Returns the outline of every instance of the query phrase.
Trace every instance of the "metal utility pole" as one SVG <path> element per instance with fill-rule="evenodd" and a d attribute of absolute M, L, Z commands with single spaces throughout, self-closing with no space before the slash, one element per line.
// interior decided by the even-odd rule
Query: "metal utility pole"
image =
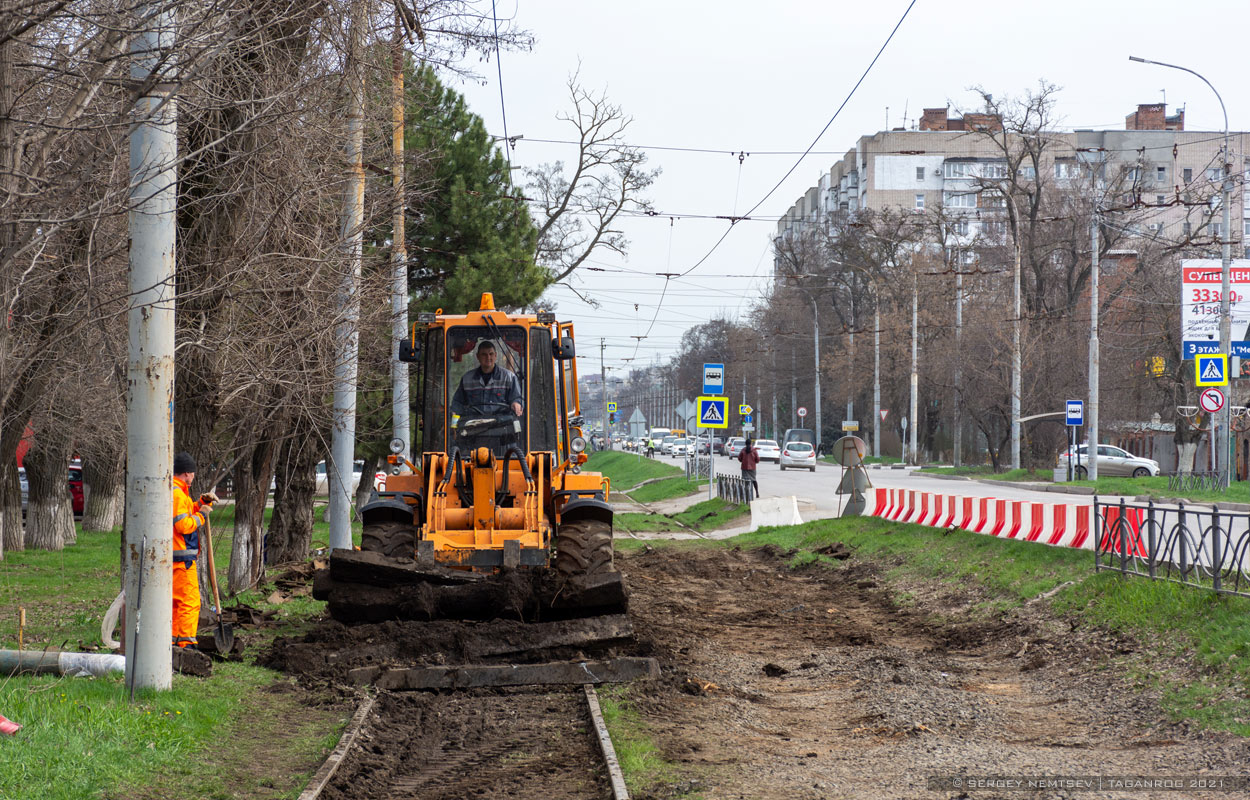
<path fill-rule="evenodd" d="M 873 399 L 873 428 L 874 432 L 873 451 L 874 457 L 880 458 L 880 438 L 882 421 L 880 413 L 880 340 L 879 293 L 876 293 L 874 315 L 874 376 Z"/>
<path fill-rule="evenodd" d="M 1207 85 L 1217 97 L 1224 119 L 1223 156 L 1221 263 L 1220 326 L 1220 351 L 1231 358 L 1231 328 L 1230 285 L 1232 235 L 1231 230 L 1231 208 L 1232 182 L 1228 116 L 1222 98 L 1210 81 L 1192 69 L 1168 63 L 1130 56 L 1128 60 L 1171 68 L 1187 72 L 1197 77 Z M 1220 455 L 1216 466 L 1223 465 L 1221 483 L 1224 488 L 1229 488 L 1234 461 L 1230 447 L 1231 415 L 1231 399 L 1224 404 L 1218 425 L 1217 450 Z"/>
<path fill-rule="evenodd" d="M 814 386 L 815 396 L 814 400 L 815 412 L 815 426 L 816 450 L 817 454 L 821 454 L 822 432 L 822 417 L 820 367 L 820 334 L 818 308 L 815 299 L 811 298 L 813 309 L 814 341 L 814 359 L 815 371 Z"/>
<path fill-rule="evenodd" d="M 604 435 L 605 449 L 611 449 L 611 438 L 609 428 L 609 418 L 607 410 L 607 405 L 608 401 L 607 396 L 606 369 L 604 359 L 604 353 L 606 345 L 605 339 L 601 338 L 601 380 L 603 423 L 603 431 Z"/>
<path fill-rule="evenodd" d="M 914 465 L 919 462 L 917 450 L 919 421 L 918 416 L 918 274 L 913 274 L 911 363 L 910 384 L 910 452 L 911 460 Z"/>
<path fill-rule="evenodd" d="M 348 549 L 352 548 L 351 527 L 351 488 L 354 458 L 360 298 L 359 293 L 363 237 L 363 209 L 364 197 L 363 140 L 365 81 L 362 66 L 362 44 L 365 21 L 365 0 L 354 0 L 352 4 L 348 51 L 346 59 L 344 84 L 347 90 L 345 161 L 347 175 L 340 233 L 340 252 L 345 268 L 337 299 L 340 317 L 335 334 L 335 369 L 332 417 L 333 423 L 330 457 L 328 461 L 330 544 L 331 549 Z"/>
<path fill-rule="evenodd" d="M 849 421 L 854 419 L 854 388 L 855 384 L 848 377 L 854 373 L 855 349 L 855 338 L 854 329 L 856 324 L 854 298 L 852 294 L 851 303 L 851 322 L 850 331 L 848 335 L 849 367 L 847 374 L 848 379 L 847 396 L 847 403 L 845 420 Z"/>
<path fill-rule="evenodd" d="M 409 376 L 408 363 L 398 360 L 399 341 L 408 337 L 408 280 L 405 215 L 405 166 L 404 143 L 405 128 L 404 83 L 405 50 L 403 44 L 403 22 L 397 9 L 392 47 L 392 158 L 391 162 L 393 201 L 392 242 L 391 256 L 392 270 L 392 401 L 393 437 L 402 440 L 405 444 L 402 456 L 410 460 L 412 451 L 409 394 Z"/>
<path fill-rule="evenodd" d="M 963 295 L 963 282 L 962 261 L 957 252 L 957 261 L 955 273 L 956 304 L 955 315 L 955 333 L 956 353 L 954 373 L 954 401 L 953 440 L 953 465 L 959 467 L 962 463 L 962 420 L 960 409 L 962 378 L 961 356 Z"/>
<path fill-rule="evenodd" d="M 172 683 L 170 632 L 172 624 L 172 471 L 175 291 L 177 113 L 173 91 L 175 72 L 171 56 L 175 41 L 175 13 L 169 4 L 154 3 L 141 6 L 130 50 L 133 85 L 150 87 L 134 104 L 135 124 L 130 133 L 129 290 L 128 326 L 127 471 L 125 510 L 125 678 L 130 688 L 169 690 Z"/>
<path fill-rule="evenodd" d="M 1088 427 L 1089 457 L 1086 468 L 1088 479 L 1096 481 L 1098 477 L 1097 447 L 1099 439 L 1099 379 L 1100 375 L 1099 328 L 1099 274 L 1100 264 L 1099 241 L 1099 216 L 1096 207 L 1090 221 L 1091 257 L 1091 294 L 1090 307 L 1091 319 L 1089 349 Z"/>
<path fill-rule="evenodd" d="M 1013 319 L 1012 376 L 1011 401 L 1011 459 L 1012 469 L 1017 470 L 1021 467 L 1021 378 L 1022 363 L 1021 350 L 1022 302 L 1021 251 L 1020 242 L 1019 219 L 1013 195 L 1004 193 L 1009 202 L 1014 220 L 1013 240 L 1014 244 L 1014 265 L 1013 276 L 1014 280 Z"/>
<path fill-rule="evenodd" d="M 792 347 L 792 365 L 791 398 L 791 428 L 798 428 L 797 417 L 797 371 L 795 350 Z"/>

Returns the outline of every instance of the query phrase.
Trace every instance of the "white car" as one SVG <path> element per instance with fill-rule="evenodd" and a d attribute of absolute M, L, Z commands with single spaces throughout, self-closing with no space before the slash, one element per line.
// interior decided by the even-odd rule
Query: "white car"
<path fill-rule="evenodd" d="M 1143 477 L 1159 475 L 1161 470 L 1159 463 L 1154 460 L 1136 456 L 1115 446 L 1101 444 L 1097 446 L 1098 470 L 1099 476 L 1120 476 Z M 1066 469 L 1071 459 L 1078 479 L 1086 479 L 1089 454 L 1088 445 L 1082 444 L 1077 448 L 1078 458 L 1073 458 L 1071 448 L 1059 455 L 1058 466 Z"/>
<path fill-rule="evenodd" d="M 674 458 L 683 457 L 689 454 L 691 450 L 691 440 L 684 438 L 674 439 L 670 446 L 669 454 Z"/>
<path fill-rule="evenodd" d="M 781 457 L 781 449 L 775 440 L 769 439 L 761 439 L 753 442 L 753 446 L 758 452 L 761 461 L 772 461 L 780 463 Z"/>
<path fill-rule="evenodd" d="M 726 441 L 724 448 L 724 454 L 735 459 L 741 451 L 745 444 L 745 439 L 742 437 L 731 437 Z"/>
<path fill-rule="evenodd" d="M 786 444 L 781 452 L 779 463 L 780 469 L 784 470 L 788 468 L 806 468 L 813 472 L 816 472 L 816 458 L 814 446 L 805 442 L 793 441 Z"/>
<path fill-rule="evenodd" d="M 316 487 L 315 491 L 316 495 L 328 496 L 329 491 L 326 461 L 321 461 L 316 466 Z M 353 496 L 358 490 L 363 470 L 364 464 L 363 460 L 356 460 L 353 465 L 351 492 Z M 381 490 L 385 487 L 386 472 L 380 469 L 374 473 L 373 483 L 374 489 Z"/>

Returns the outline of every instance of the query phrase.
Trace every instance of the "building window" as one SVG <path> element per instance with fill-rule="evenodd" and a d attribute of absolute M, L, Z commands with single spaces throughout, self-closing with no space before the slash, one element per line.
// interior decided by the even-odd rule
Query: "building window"
<path fill-rule="evenodd" d="M 1007 168 L 1005 163 L 999 162 L 992 162 L 983 164 L 982 177 L 993 179 L 1002 179 L 1007 177 Z"/>
<path fill-rule="evenodd" d="M 1036 180 L 1036 168 L 1031 165 L 1027 166 L 1021 166 L 1018 172 L 1020 179 L 1027 180 Z"/>
<path fill-rule="evenodd" d="M 914 201 L 914 208 L 917 210 L 923 210 L 925 207 L 925 197 L 924 193 L 916 193 Z"/>
<path fill-rule="evenodd" d="M 923 181 L 925 178 L 925 167 L 921 166 L 915 167 L 916 179 L 918 181 Z"/>
<path fill-rule="evenodd" d="M 1139 167 L 1133 167 L 1128 170 L 1128 180 L 1132 183 L 1136 183 L 1140 180 L 1141 174 Z"/>
<path fill-rule="evenodd" d="M 1006 209 L 1007 205 L 1007 201 L 1004 195 L 996 192 L 986 191 L 981 196 L 981 207 L 986 208 Z"/>
<path fill-rule="evenodd" d="M 1218 222 L 1213 222 L 1211 225 L 1212 230 L 1212 234 L 1216 239 L 1220 239 L 1222 236 L 1222 223 Z"/>
<path fill-rule="evenodd" d="M 1213 194 L 1209 200 L 1209 205 L 1212 210 L 1219 210 L 1222 206 L 1222 195 L 1218 194 Z"/>
<path fill-rule="evenodd" d="M 1250 220 L 1243 220 L 1243 235 L 1250 236 Z"/>
<path fill-rule="evenodd" d="M 948 207 L 959 208 L 977 208 L 977 194 L 974 192 L 944 192 L 943 197 L 943 204 Z"/>
<path fill-rule="evenodd" d="M 1079 166 L 1077 162 L 1073 161 L 1065 161 L 1057 160 L 1054 165 L 1054 174 L 1056 179 L 1072 179 L 1078 177 L 1079 173 Z"/>
<path fill-rule="evenodd" d="M 1205 173 L 1206 175 L 1206 179 L 1211 182 L 1220 182 L 1222 175 L 1222 169 L 1217 167 L 1215 168 L 1207 168 Z"/>
<path fill-rule="evenodd" d="M 1000 237 L 1005 234 L 1006 226 L 1003 221 L 991 220 L 982 223 L 982 230 L 985 235 L 995 237 Z"/>
<path fill-rule="evenodd" d="M 1157 182 L 1162 183 L 1166 183 L 1167 180 L 1166 175 L 1167 171 L 1165 166 L 1156 166 L 1156 178 Z"/>
<path fill-rule="evenodd" d="M 958 220 L 953 223 L 952 229 L 955 234 L 962 236 L 968 235 L 969 227 L 968 221 L 964 220 Z"/>
<path fill-rule="evenodd" d="M 1156 205 L 1166 205 L 1166 195 L 1156 195 Z"/>
<path fill-rule="evenodd" d="M 1192 182 L 1192 178 L 1193 172 L 1192 168 L 1183 168 L 1183 181 L 1187 184 Z"/>
<path fill-rule="evenodd" d="M 1183 235 L 1188 236 L 1192 233 L 1192 225 L 1189 221 L 1185 221 L 1182 225 L 1182 231 Z"/>

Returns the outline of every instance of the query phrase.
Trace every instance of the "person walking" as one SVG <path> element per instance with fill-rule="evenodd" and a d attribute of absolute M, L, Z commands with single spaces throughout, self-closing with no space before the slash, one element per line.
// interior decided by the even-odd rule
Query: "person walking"
<path fill-rule="evenodd" d="M 199 532 L 207 523 L 207 517 L 218 498 L 212 492 L 201 495 L 198 502 L 192 500 L 189 493 L 198 467 L 194 459 L 188 452 L 179 452 L 174 456 L 173 471 L 173 599 L 172 638 L 174 647 L 190 647 L 196 644 L 201 601 L 196 564 L 199 554 Z"/>
<path fill-rule="evenodd" d="M 760 459 L 758 450 L 753 445 L 753 440 L 748 438 L 738 457 L 741 467 L 741 476 L 744 481 L 749 481 L 754 488 L 756 498 L 759 499 L 759 488 L 756 476 L 756 469 Z"/>

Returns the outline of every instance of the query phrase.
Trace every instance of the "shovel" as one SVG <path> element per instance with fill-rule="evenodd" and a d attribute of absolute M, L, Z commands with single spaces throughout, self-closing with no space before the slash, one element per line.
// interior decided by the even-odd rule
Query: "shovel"
<path fill-rule="evenodd" d="M 221 606 L 211 538 L 211 530 L 209 522 L 209 516 L 206 512 L 203 530 L 204 539 L 203 548 L 205 552 L 210 583 L 213 595 L 213 605 L 212 609 L 217 618 L 217 624 L 213 635 L 215 650 L 222 655 L 228 655 L 232 650 L 234 643 L 234 634 L 233 627 L 224 623 L 221 614 L 222 610 Z"/>

